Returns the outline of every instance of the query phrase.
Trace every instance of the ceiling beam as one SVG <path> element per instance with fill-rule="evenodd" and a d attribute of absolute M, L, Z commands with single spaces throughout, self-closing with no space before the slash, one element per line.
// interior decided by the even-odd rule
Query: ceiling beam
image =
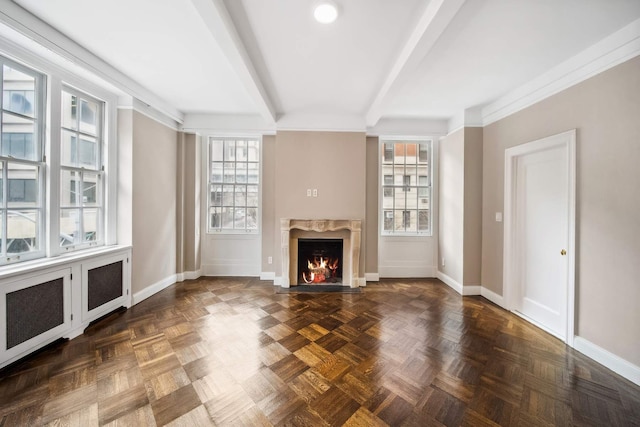
<path fill-rule="evenodd" d="M 366 114 L 366 122 L 368 127 L 374 127 L 382 116 L 385 103 L 389 101 L 397 91 L 400 85 L 417 67 L 444 31 L 466 0 L 431 0 L 425 10 L 390 70 Z"/>
<path fill-rule="evenodd" d="M 255 102 L 261 116 L 269 123 L 275 123 L 277 118 L 273 104 L 269 98 L 256 70 L 252 62 L 223 1 L 224 0 L 190 0 L 215 40 L 218 44 L 250 96 Z"/>

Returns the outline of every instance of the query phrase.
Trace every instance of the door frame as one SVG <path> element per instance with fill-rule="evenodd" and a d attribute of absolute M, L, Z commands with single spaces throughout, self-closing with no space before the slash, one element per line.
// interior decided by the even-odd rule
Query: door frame
<path fill-rule="evenodd" d="M 517 232 L 515 220 L 516 216 L 517 166 L 518 158 L 525 155 L 552 148 L 561 147 L 567 149 L 568 197 L 568 219 L 567 254 L 568 258 L 567 281 L 567 316 L 565 336 L 562 340 L 568 345 L 573 347 L 575 332 L 575 259 L 576 191 L 576 128 L 572 130 L 505 149 L 504 211 L 503 279 L 503 295 L 506 308 L 511 311 L 515 311 L 517 293 L 515 288 L 517 283 L 516 279 L 520 274 L 515 253 Z M 548 332 L 553 333 L 539 324 L 531 322 Z"/>

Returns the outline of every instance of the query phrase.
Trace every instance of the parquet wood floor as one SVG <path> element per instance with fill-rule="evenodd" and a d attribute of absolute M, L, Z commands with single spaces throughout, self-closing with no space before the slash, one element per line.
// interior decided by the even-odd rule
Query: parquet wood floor
<path fill-rule="evenodd" d="M 247 278 L 204 278 L 177 284 L 123 312 L 113 314 L 89 328 L 83 336 L 56 345 L 0 372 L 0 426 L 38 425 L 181 426 L 492 426 L 549 426 L 553 425 L 640 426 L 640 388 L 569 348 L 556 339 L 480 297 L 461 297 L 437 280 L 386 280 L 366 286 L 363 294 L 275 294 L 271 283 Z"/>

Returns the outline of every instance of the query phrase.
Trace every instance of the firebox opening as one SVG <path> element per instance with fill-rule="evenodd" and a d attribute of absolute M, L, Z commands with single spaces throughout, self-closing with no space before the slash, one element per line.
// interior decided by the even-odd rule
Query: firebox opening
<path fill-rule="evenodd" d="M 298 239 L 298 284 L 342 283 L 343 246 L 343 239 Z"/>

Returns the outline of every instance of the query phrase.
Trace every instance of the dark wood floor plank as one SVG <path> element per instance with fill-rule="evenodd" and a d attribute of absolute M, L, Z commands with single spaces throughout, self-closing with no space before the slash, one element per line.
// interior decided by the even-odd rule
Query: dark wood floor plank
<path fill-rule="evenodd" d="M 361 294 L 276 294 L 271 283 L 249 278 L 201 278 L 172 286 L 125 311 L 113 313 L 87 329 L 81 337 L 55 345 L 0 371 L 0 426 L 74 425 L 177 426 L 191 425 L 276 426 L 558 426 L 573 425 L 640 426 L 640 388 L 566 346 L 562 342 L 480 297 L 461 297 L 438 280 L 418 279 L 386 280 L 367 286 Z"/>

